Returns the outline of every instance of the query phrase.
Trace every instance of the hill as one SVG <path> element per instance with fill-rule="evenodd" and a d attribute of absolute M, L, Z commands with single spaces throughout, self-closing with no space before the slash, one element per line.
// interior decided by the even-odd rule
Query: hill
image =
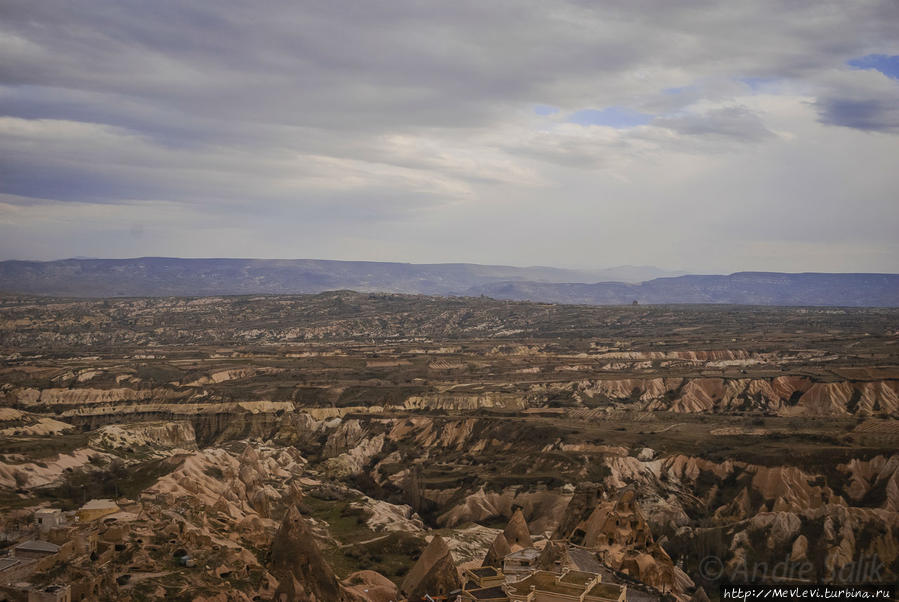
<path fill-rule="evenodd" d="M 809 273 L 799 274 L 744 272 L 728 275 L 687 275 L 655 278 L 638 283 L 618 281 L 665 273 L 657 268 L 628 266 L 593 271 L 540 267 L 520 267 L 467 264 L 424 264 L 312 260 L 137 258 L 133 259 L 71 259 L 46 262 L 0 261 L 0 290 L 12 293 L 82 297 L 195 296 L 257 294 L 301 294 L 346 289 L 359 291 L 435 295 L 487 296 L 502 299 L 590 305 L 629 304 L 635 300 L 642 304 L 699 303 L 765 305 L 899 306 L 899 274 L 839 274 Z"/>
<path fill-rule="evenodd" d="M 469 288 L 507 281 L 550 282 L 595 282 L 607 280 L 637 282 L 671 273 L 649 266 L 624 266 L 602 270 L 583 271 L 545 267 L 516 267 L 457 263 L 435 264 L 297 259 L 196 259 L 148 257 L 129 259 L 101 259 L 79 258 L 45 262 L 29 261 L 0 261 L 0 291 L 34 294 L 86 297 L 139 296 L 187 296 L 237 294 L 299 294 L 348 289 L 364 292 L 387 292 L 440 295 L 461 294 Z"/>
<path fill-rule="evenodd" d="M 579 283 L 558 284 L 554 283 L 520 282 L 497 283 L 472 288 L 467 292 L 472 295 L 485 295 L 493 298 L 596 305 L 626 304 L 635 301 L 642 304 L 695 304 L 699 303 L 797 306 L 899 306 L 899 274 L 874 274 L 741 272 L 729 275 L 690 275 L 668 278 L 658 278 L 639 284 L 606 282 L 593 284 Z"/>

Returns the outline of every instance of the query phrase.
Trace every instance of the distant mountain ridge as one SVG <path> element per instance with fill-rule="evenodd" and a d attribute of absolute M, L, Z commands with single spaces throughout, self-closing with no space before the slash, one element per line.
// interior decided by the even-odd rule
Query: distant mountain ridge
<path fill-rule="evenodd" d="M 303 259 L 241 259 L 227 258 L 197 259 L 146 257 L 130 259 L 76 258 L 45 262 L 27 261 L 0 261 L 0 291 L 95 297 L 110 296 L 176 296 L 265 293 L 275 294 L 315 293 L 327 290 L 351 289 L 363 292 L 391 292 L 440 295 L 461 294 L 469 288 L 493 283 L 515 281 L 542 282 L 594 282 L 606 280 L 636 282 L 672 273 L 649 266 L 623 266 L 606 270 L 578 270 L 547 267 L 516 267 L 459 263 L 431 264 Z"/>
<path fill-rule="evenodd" d="M 522 283 L 512 282 L 491 284 L 473 288 L 467 292 L 471 295 L 484 295 L 495 298 L 560 303 L 598 305 L 617 305 L 637 302 L 641 304 L 700 304 L 704 303 L 757 305 L 814 306 L 853 306 L 886 307 L 899 306 L 899 274 L 806 273 L 740 272 L 729 275 L 691 275 L 654 279 L 638 284 L 616 283 L 577 283 L 551 284 L 531 282 Z"/>
<path fill-rule="evenodd" d="M 666 272 L 647 266 L 628 266 L 594 271 L 539 267 L 519 267 L 470 264 L 422 264 L 323 260 L 217 259 L 147 258 L 127 259 L 70 259 L 45 262 L 23 261 L 0 261 L 0 292 L 81 297 L 150 296 L 186 296 L 317 293 L 328 290 L 350 289 L 362 292 L 386 292 L 433 295 L 484 295 L 500 299 L 604 305 L 615 304 L 711 303 L 775 305 L 899 306 L 899 274 L 851 274 L 742 272 L 729 275 L 691 275 L 652 277 Z M 609 282 L 613 279 L 637 278 L 648 275 L 646 282 Z"/>

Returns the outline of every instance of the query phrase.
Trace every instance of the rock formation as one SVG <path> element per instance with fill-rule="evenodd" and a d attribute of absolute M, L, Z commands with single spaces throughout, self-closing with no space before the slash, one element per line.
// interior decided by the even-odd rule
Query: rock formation
<path fill-rule="evenodd" d="M 124 449 L 151 448 L 153 452 L 175 449 L 188 450 L 196 450 L 197 446 L 195 432 L 191 423 L 187 421 L 168 421 L 166 422 L 149 422 L 121 425 L 117 424 L 104 426 L 91 436 L 90 442 L 91 446 L 106 449 Z"/>
<path fill-rule="evenodd" d="M 400 589 L 410 602 L 416 602 L 420 600 L 427 594 L 432 595 L 444 595 L 461 587 L 461 583 L 452 554 L 446 543 L 439 535 L 435 535 L 404 579 Z"/>
<path fill-rule="evenodd" d="M 599 486 L 593 483 L 581 483 L 577 487 L 573 496 L 569 502 L 554 535 L 553 539 L 568 539 L 574 532 L 578 525 L 594 511 L 599 497 Z"/>
<path fill-rule="evenodd" d="M 515 511 L 503 532 L 503 536 L 514 552 L 517 549 L 532 547 L 532 542 L 527 523 L 520 508 Z"/>
<path fill-rule="evenodd" d="M 509 544 L 503 533 L 498 533 L 492 543 L 483 561 L 482 566 L 491 566 L 497 568 L 501 568 L 503 564 L 503 558 L 512 552 L 511 546 Z"/>
<path fill-rule="evenodd" d="M 572 562 L 568 550 L 568 545 L 563 542 L 559 542 L 549 541 L 544 547 L 537 561 L 537 568 L 544 570 L 557 572 L 564 568 L 571 568 Z"/>
<path fill-rule="evenodd" d="M 274 599 L 283 602 L 348 602 L 360 599 L 355 595 L 347 592 L 338 581 L 332 569 L 323 558 L 314 540 L 313 535 L 307 523 L 294 505 L 289 510 L 272 542 L 271 553 L 271 572 L 278 579 L 279 583 Z"/>
<path fill-rule="evenodd" d="M 562 386 L 571 390 L 574 398 L 580 401 L 599 399 L 647 410 L 662 410 L 680 413 L 701 413 L 721 411 L 759 410 L 785 416 L 798 416 L 895 415 L 899 410 L 899 380 L 882 380 L 866 382 L 813 382 L 806 377 L 780 376 L 771 379 L 755 378 L 640 378 L 587 380 Z"/>
<path fill-rule="evenodd" d="M 370 602 L 393 602 L 399 598 L 399 592 L 397 586 L 391 581 L 379 573 L 369 570 L 363 570 L 351 574 L 342 583 L 347 590 L 358 597 L 366 600 Z"/>
<path fill-rule="evenodd" d="M 693 584 L 689 577 L 674 565 L 671 559 L 661 546 L 655 543 L 649 526 L 636 502 L 636 492 L 631 488 L 622 489 L 614 499 L 600 499 L 592 509 L 588 505 L 596 490 L 590 487 L 583 487 L 570 502 L 574 505 L 563 520 L 565 531 L 559 533 L 571 543 L 597 551 L 604 563 L 662 591 L 682 593 Z"/>

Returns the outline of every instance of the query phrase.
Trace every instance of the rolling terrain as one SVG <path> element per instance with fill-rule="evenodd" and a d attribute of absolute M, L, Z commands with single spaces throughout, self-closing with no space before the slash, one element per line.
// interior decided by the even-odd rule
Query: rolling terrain
<path fill-rule="evenodd" d="M 882 582 L 896 580 L 899 562 L 899 309 L 714 306 L 710 305 L 594 307 L 493 300 L 340 291 L 298 296 L 76 299 L 5 295 L 0 304 L 0 544 L 11 548 L 29 539 L 36 510 L 53 508 L 72 513 L 92 498 L 115 500 L 119 511 L 95 522 L 78 522 L 53 536 L 72 549 L 64 563 L 47 561 L 28 578 L 39 586 L 65 582 L 94 600 L 250 600 L 254 599 L 389 600 L 460 585 L 455 568 L 475 567 L 531 545 L 541 551 L 540 562 L 594 567 L 608 583 L 626 585 L 628 600 L 714 598 L 720 578 L 757 563 L 808 562 L 817 581 L 875 555 L 883 565 Z M 78 541 L 92 537 L 103 566 L 76 551 Z M 721 573 L 710 575 L 701 564 L 709 555 L 721 560 Z M 609 517 L 626 516 L 628 524 L 609 532 Z"/>

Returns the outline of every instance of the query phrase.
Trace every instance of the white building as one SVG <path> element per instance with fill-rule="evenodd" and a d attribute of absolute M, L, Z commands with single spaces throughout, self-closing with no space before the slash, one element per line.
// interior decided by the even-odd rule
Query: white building
<path fill-rule="evenodd" d="M 52 508 L 37 510 L 34 515 L 35 525 L 40 533 L 46 533 L 52 529 L 60 526 L 64 524 L 64 518 L 61 510 Z"/>

